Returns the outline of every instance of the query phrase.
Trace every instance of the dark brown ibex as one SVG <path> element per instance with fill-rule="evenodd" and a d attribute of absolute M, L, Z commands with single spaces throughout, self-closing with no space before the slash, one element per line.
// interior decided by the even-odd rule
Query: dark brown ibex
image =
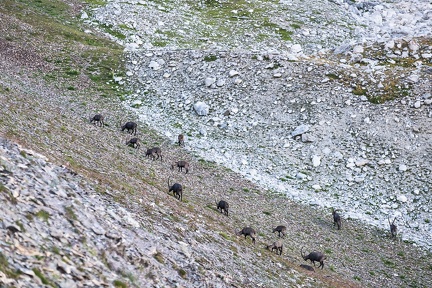
<path fill-rule="evenodd" d="M 332 208 L 332 213 L 334 222 L 334 226 L 338 225 L 337 226 L 338 230 L 342 229 L 341 228 L 341 218 L 340 216 L 334 208 Z"/>
<path fill-rule="evenodd" d="M 104 124 L 104 116 L 101 114 L 97 114 L 95 115 L 91 118 L 90 123 L 93 123 L 95 126 L 98 122 L 98 125 L 102 127 Z"/>
<path fill-rule="evenodd" d="M 181 184 L 177 183 L 175 183 L 171 186 L 170 187 L 169 180 L 168 178 L 168 182 L 169 194 L 172 190 L 173 192 L 174 197 L 175 197 L 181 201 L 182 201 L 182 191 L 183 189 Z"/>
<path fill-rule="evenodd" d="M 241 231 L 237 232 L 236 231 L 236 235 L 244 235 L 246 240 L 247 235 L 248 236 L 250 236 L 252 240 L 253 243 L 255 244 L 256 239 L 255 238 L 256 233 L 254 229 L 249 227 L 244 227 Z"/>
<path fill-rule="evenodd" d="M 133 138 L 126 142 L 126 145 L 131 146 L 134 148 L 138 149 L 140 146 L 139 139 L 137 138 Z"/>
<path fill-rule="evenodd" d="M 185 169 L 185 173 L 187 174 L 189 170 L 189 163 L 186 161 L 177 161 L 179 162 L 174 162 L 171 166 L 171 170 L 175 169 L 174 168 L 174 167 L 178 167 L 178 171 L 181 172 L 184 167 Z"/>
<path fill-rule="evenodd" d="M 273 229 L 273 233 L 276 232 L 278 232 L 279 237 L 281 237 L 281 233 L 283 237 L 284 237 L 286 233 L 287 227 L 285 226 L 280 225 Z"/>
<path fill-rule="evenodd" d="M 179 134 L 178 137 L 178 145 L 181 146 L 185 146 L 184 141 L 184 136 L 183 134 Z"/>
<path fill-rule="evenodd" d="M 137 131 L 137 123 L 133 122 L 128 122 L 121 127 L 121 131 L 124 131 L 126 129 L 128 133 L 136 135 Z"/>
<path fill-rule="evenodd" d="M 319 252 L 311 252 L 310 254 L 306 255 L 304 255 L 302 249 L 304 248 L 301 248 L 301 255 L 302 257 L 305 261 L 310 260 L 313 264 L 315 268 L 315 262 L 319 262 L 321 264 L 317 267 L 323 269 L 324 265 L 324 261 L 326 258 L 326 257 L 323 253 Z"/>
<path fill-rule="evenodd" d="M 278 252 L 280 256 L 281 255 L 283 251 L 283 245 L 281 241 L 280 240 L 273 243 L 274 244 L 268 245 L 266 247 L 267 249 L 272 251 L 272 253 L 275 249 L 277 254 Z"/>
<path fill-rule="evenodd" d="M 229 206 L 228 202 L 224 201 L 225 200 L 220 200 L 217 204 L 217 208 L 220 212 L 221 214 L 223 211 L 225 215 L 228 216 L 228 212 Z"/>
<path fill-rule="evenodd" d="M 162 161 L 162 157 L 161 150 L 159 147 L 153 147 L 155 148 L 147 149 L 146 156 L 147 157 L 152 157 L 154 161 L 155 160 L 156 160 L 160 158 L 161 162 Z"/>
<path fill-rule="evenodd" d="M 388 216 L 388 221 L 390 226 L 390 230 L 392 237 L 396 237 L 397 233 L 397 226 L 394 224 L 396 220 L 396 216 L 393 221 L 394 222 L 390 222 L 390 218 Z"/>

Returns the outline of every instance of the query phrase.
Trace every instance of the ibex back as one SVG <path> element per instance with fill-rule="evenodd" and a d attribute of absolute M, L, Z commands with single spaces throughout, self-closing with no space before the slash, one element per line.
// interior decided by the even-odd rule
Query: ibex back
<path fill-rule="evenodd" d="M 128 122 L 121 127 L 121 131 L 124 131 L 126 129 L 128 133 L 136 135 L 137 131 L 137 123 L 133 122 Z"/>

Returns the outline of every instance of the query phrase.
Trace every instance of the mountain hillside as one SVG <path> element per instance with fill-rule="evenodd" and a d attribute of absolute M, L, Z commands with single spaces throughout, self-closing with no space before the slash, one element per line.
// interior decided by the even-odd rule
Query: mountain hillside
<path fill-rule="evenodd" d="M 294 55 L 273 51 L 241 51 L 233 46 L 209 36 L 205 43 L 219 43 L 210 47 L 191 44 L 188 36 L 159 47 L 144 44 L 150 36 L 130 37 L 125 31 L 134 31 L 127 24 L 102 22 L 97 10 L 110 12 L 113 22 L 119 14 L 129 15 L 119 3 L 102 1 L 50 0 L 27 1 L 5 0 L 0 7 L 0 134 L 0 197 L 3 208 L 0 213 L 0 282 L 2 287 L 355 287 L 427 287 L 431 281 L 431 252 L 422 241 L 404 236 L 407 222 L 397 219 L 401 233 L 393 239 L 387 228 L 367 224 L 361 219 L 355 219 L 341 203 L 342 230 L 334 228 L 330 206 L 311 205 L 287 191 L 310 194 L 325 202 L 328 191 L 358 185 L 350 191 L 355 201 L 370 185 L 395 185 L 408 194 L 406 179 L 413 182 L 413 194 L 395 200 L 399 207 L 385 209 L 409 209 L 421 211 L 416 229 L 421 233 L 428 229 L 430 178 L 430 60 L 431 38 L 419 38 L 422 65 L 408 57 L 395 61 L 389 73 L 409 90 L 405 96 L 397 87 L 389 100 L 377 84 L 360 96 L 352 92 L 358 82 L 346 78 L 357 72 L 360 88 L 377 80 L 366 77 L 372 64 L 360 62 L 355 71 L 345 65 L 342 55 L 323 48 L 318 57 L 314 48 Z M 123 3 L 167 11 L 192 11 L 188 27 L 203 23 L 192 12 L 198 10 L 217 19 L 219 1 L 130 1 Z M 268 29 L 276 29 L 270 7 L 247 8 L 248 2 L 235 1 L 243 7 L 227 7 L 242 19 L 252 10 L 268 16 Z M 313 265 L 300 257 L 302 251 L 322 251 L 326 256 L 324 269 L 306 270 L 301 264 Z M 127 121 L 137 121 L 141 146 L 138 150 L 125 144 L 132 136 L 119 128 Z M 279 239 L 272 229 L 279 225 L 288 226 L 281 256 L 265 247 Z M 339 159 L 331 145 L 328 158 L 318 154 L 323 164 L 316 165 L 311 155 L 324 151 L 321 142 L 341 147 Z M 392 145 L 388 145 L 388 136 L 362 130 L 365 122 L 371 130 L 383 126 L 395 133 Z M 211 106 L 208 116 L 198 117 L 192 107 L 199 99 Z M 154 18 L 170 24 L 185 20 L 165 17 L 148 8 L 147 18 L 136 12 L 149 21 Z M 235 233 L 247 225 L 256 229 L 256 243 Z M 146 149 L 157 146 L 162 149 L 163 161 L 146 158 Z M 175 182 L 183 184 L 182 201 L 177 200 L 167 188 Z M 172 163 L 183 159 L 190 163 L 190 173 L 170 169 Z M 216 202 L 223 199 L 230 203 L 229 217 L 216 210 Z M 271 102 L 277 113 L 267 118 L 268 93 L 280 91 Z M 308 124 L 311 132 L 292 137 L 291 132 L 301 124 Z M 99 112 L 106 116 L 102 127 L 90 123 L 90 118 Z M 282 190 L 266 184 L 262 171 L 278 182 Z M 404 130 L 386 123 L 410 122 L 414 116 L 416 121 Z M 179 132 L 186 134 L 185 147 L 179 147 L 175 141 Z M 390 77 L 380 69 L 377 61 L 373 72 L 376 77 Z M 331 166 L 346 177 L 343 181 L 327 171 Z M 369 163 L 361 165 L 354 156 L 361 155 L 363 150 Z M 257 1 L 254 5 L 263 3 L 277 9 L 276 2 Z M 354 164 L 350 175 L 345 175 L 345 165 Z M 326 186 L 317 179 L 327 178 L 334 184 Z M 178 38 L 161 29 L 168 40 Z M 378 209 L 364 212 L 382 217 Z M 281 30 L 273 30 L 276 37 L 285 37 Z M 408 154 L 411 162 L 397 162 Z M 363 53 L 375 53 L 373 45 Z M 371 181 L 355 181 L 363 175 Z M 310 190 L 312 185 L 320 185 L 322 189 Z M 117 10 L 105 10 L 115 3 Z M 330 111 L 326 119 L 321 111 Z M 252 174 L 249 162 L 257 171 Z M 281 165 L 288 171 L 277 171 Z"/>

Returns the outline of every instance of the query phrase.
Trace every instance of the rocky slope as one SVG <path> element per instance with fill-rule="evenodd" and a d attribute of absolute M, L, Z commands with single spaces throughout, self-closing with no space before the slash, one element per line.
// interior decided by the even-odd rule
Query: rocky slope
<path fill-rule="evenodd" d="M 211 1 L 194 5 L 186 1 L 170 1 L 155 4 L 151 1 L 113 1 L 92 12 L 86 23 L 94 25 L 108 25 L 125 37 L 114 38 L 128 50 L 127 77 L 117 77 L 118 82 L 134 88 L 126 103 L 150 126 L 170 138 L 179 133 L 188 134 L 188 148 L 201 157 L 228 167 L 267 188 L 309 204 L 342 209 L 346 216 L 383 228 L 388 228 L 388 218 L 398 218 L 402 238 L 431 249 L 432 233 L 430 192 L 431 154 L 432 54 L 430 4 L 419 1 L 404 3 L 334 2 L 320 1 L 313 3 L 257 1 L 252 4 Z M 230 37 L 224 38 L 220 26 L 207 24 L 218 17 L 227 31 L 231 31 Z M 205 27 L 214 33 L 199 44 L 192 41 L 204 33 Z M 285 40 L 282 30 L 292 36 Z M 273 25 L 264 25 L 269 20 Z"/>
<path fill-rule="evenodd" d="M 311 287 L 428 287 L 432 265 L 430 252 L 400 238 L 390 239 L 388 232 L 349 218 L 344 214 L 342 231 L 333 229 L 329 210 L 295 202 L 273 189 L 262 188 L 233 171 L 175 145 L 175 135 L 180 131 L 188 131 L 186 146 L 192 148 L 196 140 L 213 144 L 216 157 L 218 141 L 211 141 L 211 134 L 223 129 L 212 120 L 198 129 L 187 128 L 191 122 L 177 118 L 171 125 L 159 120 L 168 137 L 152 130 L 156 123 L 140 120 L 138 132 L 143 148 L 160 146 L 165 154 L 163 163 L 145 158 L 145 149 L 135 150 L 123 144 L 131 137 L 119 131 L 119 123 L 138 119 L 134 111 L 123 107 L 125 102 L 144 107 L 145 100 L 138 92 L 127 102 L 120 82 L 141 85 L 125 76 L 136 73 L 148 87 L 163 85 L 180 92 L 182 80 L 165 80 L 193 75 L 187 80 L 198 83 L 195 91 L 220 91 L 243 84 L 229 83 L 230 79 L 244 77 L 245 92 L 257 78 L 250 71 L 264 75 L 261 82 L 269 87 L 283 79 L 289 84 L 281 67 L 300 77 L 293 84 L 293 94 L 307 88 L 310 82 L 320 89 L 334 85 L 334 91 L 313 104 L 305 100 L 298 105 L 316 105 L 324 109 L 334 102 L 357 111 L 359 107 L 388 107 L 396 113 L 427 112 L 427 99 L 419 99 L 425 94 L 427 67 L 422 67 L 411 97 L 406 98 L 397 111 L 390 102 L 382 106 L 373 106 L 349 94 L 344 82 L 335 81 L 333 74 L 341 66 L 302 61 L 293 63 L 278 55 L 258 53 L 256 57 L 222 53 L 192 52 L 148 52 L 146 57 L 130 54 L 127 65 L 142 68 L 123 73 L 119 50 L 123 49 L 101 38 L 92 27 L 82 26 L 70 17 L 82 15 L 80 1 L 51 1 L 49 8 L 8 0 L 0 10 L 0 54 L 1 140 L 0 197 L 3 208 L 0 213 L 0 284 L 7 287 L 128 287 Z M 307 251 L 319 250 L 327 254 L 326 267 L 311 273 L 301 268 L 300 249 L 304 246 Z M 166 99 L 159 104 L 158 93 L 151 92 L 155 108 L 165 105 L 192 122 L 197 119 L 191 107 L 184 109 L 185 98 L 181 101 Z M 277 239 L 271 229 L 280 224 L 288 225 L 290 233 L 283 239 L 284 252 L 281 257 L 263 248 Z M 308 142 L 302 135 L 298 140 L 285 137 L 293 153 L 306 149 L 304 161 L 309 161 L 308 149 L 320 141 Z M 167 194 L 168 177 L 185 185 L 182 203 Z M 257 244 L 235 235 L 235 231 L 245 226 L 252 226 L 258 231 Z M 170 162 L 185 159 L 192 163 L 191 172 L 187 175 L 170 170 Z M 315 137 L 320 135 L 313 125 L 326 126 L 300 117 L 291 119 L 288 135 L 300 124 L 312 124 L 310 132 Z M 325 164 L 315 165 L 313 160 L 300 172 L 313 179 L 320 178 Z M 215 208 L 215 201 L 224 198 L 231 204 L 230 217 L 222 216 Z M 106 126 L 100 127 L 91 126 L 88 117 L 98 112 L 106 114 Z M 245 125 L 233 114 L 246 113 L 241 109 L 226 118 L 241 127 L 272 126 L 267 123 Z M 369 157 L 372 163 L 365 167 L 377 174 L 385 172 L 374 157 Z M 362 165 L 347 167 L 329 156 L 328 161 L 338 169 L 364 169 Z M 223 85 L 206 86 L 206 79 L 220 74 L 217 78 L 226 79 Z M 313 81 L 324 69 L 331 69 L 327 81 Z M 285 176 L 290 185 L 309 186 L 311 181 L 304 183 Z M 245 99 L 236 99 L 233 94 L 231 102 L 253 108 Z M 210 114 L 225 98 L 215 97 L 215 105 L 202 98 L 211 105 Z M 378 112 L 371 110 L 369 118 L 373 122 Z M 240 73 L 230 77 L 231 69 Z M 243 57 L 249 59 L 239 68 Z M 171 73 L 163 71 L 171 64 Z M 251 142 L 248 149 L 257 149 Z M 157 62 L 161 69 L 154 69 Z"/>

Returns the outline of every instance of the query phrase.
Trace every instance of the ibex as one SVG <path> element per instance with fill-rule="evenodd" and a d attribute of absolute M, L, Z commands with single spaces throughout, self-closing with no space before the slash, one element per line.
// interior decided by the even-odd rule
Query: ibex
<path fill-rule="evenodd" d="M 154 161 L 155 160 L 156 160 L 160 158 L 162 162 L 162 158 L 161 149 L 158 147 L 153 147 L 155 148 L 147 149 L 146 156 L 147 157 L 152 157 Z M 156 156 L 157 154 L 157 158 Z"/>
<path fill-rule="evenodd" d="M 175 183 L 171 186 L 170 187 L 169 180 L 168 178 L 168 182 L 169 194 L 172 190 L 173 192 L 174 197 L 175 197 L 181 201 L 182 201 L 182 191 L 183 189 L 181 184 L 177 183 Z"/>
<path fill-rule="evenodd" d="M 281 237 L 281 233 L 283 237 L 284 237 L 286 233 L 287 227 L 285 226 L 280 225 L 273 229 L 273 233 L 276 232 L 278 232 L 279 237 Z"/>
<path fill-rule="evenodd" d="M 280 253 L 278 254 L 281 255 L 283 250 L 283 245 L 281 241 L 280 240 L 273 243 L 274 244 L 268 245 L 266 247 L 267 249 L 272 251 L 273 253 L 273 250 L 276 250 L 276 253 Z"/>
<path fill-rule="evenodd" d="M 319 252 L 311 252 L 310 254 L 306 255 L 303 254 L 302 249 L 304 248 L 301 248 L 301 255 L 302 257 L 305 261 L 310 260 L 313 264 L 315 268 L 315 262 L 319 262 L 321 264 L 317 267 L 323 269 L 324 265 L 324 261 L 326 258 L 326 257 L 323 253 Z"/>
<path fill-rule="evenodd" d="M 102 127 L 104 124 L 104 116 L 100 114 L 97 114 L 95 115 L 91 118 L 90 123 L 93 123 L 95 126 L 97 122 L 98 124 L 98 125 Z"/>
<path fill-rule="evenodd" d="M 396 217 L 394 218 L 393 222 L 390 222 L 390 218 L 388 216 L 388 221 L 390 226 L 390 230 L 392 237 L 396 237 L 397 233 L 397 226 L 393 223 L 395 223 Z"/>
<path fill-rule="evenodd" d="M 255 237 L 256 233 L 254 229 L 249 227 L 244 227 L 241 231 L 237 232 L 236 231 L 236 235 L 244 235 L 246 240 L 247 235 L 248 236 L 250 236 L 252 240 L 252 241 L 255 245 Z"/>
<path fill-rule="evenodd" d="M 178 145 L 181 146 L 185 146 L 184 141 L 184 136 L 183 134 L 179 134 L 178 137 Z"/>
<path fill-rule="evenodd" d="M 133 138 L 131 139 L 125 143 L 127 144 L 125 145 L 131 146 L 137 149 L 140 147 L 139 139 L 137 138 Z"/>
<path fill-rule="evenodd" d="M 228 212 L 229 206 L 228 202 L 224 201 L 225 200 L 220 200 L 217 204 L 217 209 L 221 212 L 219 213 L 223 213 L 223 211 L 225 215 L 228 216 Z"/>
<path fill-rule="evenodd" d="M 189 163 L 186 161 L 177 161 L 179 162 L 174 162 L 171 166 L 171 170 L 175 169 L 174 168 L 174 167 L 178 167 L 178 171 L 181 172 L 184 167 L 185 169 L 186 174 L 188 173 L 189 169 Z"/>
<path fill-rule="evenodd" d="M 337 226 L 339 231 L 341 228 L 341 218 L 340 216 L 334 208 L 332 208 L 332 213 L 334 222 L 334 226 L 338 225 Z"/>
<path fill-rule="evenodd" d="M 137 123 L 133 122 L 127 122 L 126 124 L 121 127 L 121 131 L 124 131 L 126 129 L 128 133 L 136 135 L 137 131 Z"/>

